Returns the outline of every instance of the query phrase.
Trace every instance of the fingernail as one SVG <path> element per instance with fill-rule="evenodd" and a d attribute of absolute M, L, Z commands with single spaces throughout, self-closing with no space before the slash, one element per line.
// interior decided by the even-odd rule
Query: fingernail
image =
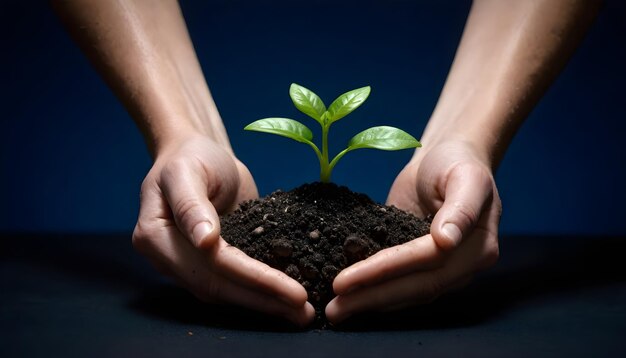
<path fill-rule="evenodd" d="M 198 245 L 210 234 L 213 228 L 213 227 L 212 223 L 208 222 L 201 222 L 194 227 L 192 235 L 192 238 L 195 244 Z"/>
<path fill-rule="evenodd" d="M 454 246 L 458 245 L 462 238 L 462 233 L 458 227 L 454 224 L 450 223 L 447 223 L 443 225 L 442 230 L 443 234 L 447 237 L 453 242 Z"/>

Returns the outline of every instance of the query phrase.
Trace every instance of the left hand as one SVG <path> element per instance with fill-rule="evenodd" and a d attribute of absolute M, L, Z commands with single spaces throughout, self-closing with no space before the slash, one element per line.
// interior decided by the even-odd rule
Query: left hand
<path fill-rule="evenodd" d="M 326 316 L 331 323 L 339 323 L 354 314 L 366 311 L 388 311 L 430 302 L 447 291 L 466 284 L 470 281 L 474 273 L 495 264 L 498 257 L 498 225 L 501 212 L 501 204 L 490 168 L 477 150 L 462 142 L 450 142 L 433 146 L 428 152 L 421 152 L 400 172 L 389 193 L 388 204 L 410 212 L 420 217 L 436 213 L 431 226 L 431 233 L 401 245 L 385 249 L 343 270 L 334 280 L 333 287 L 337 296 L 326 306 Z"/>

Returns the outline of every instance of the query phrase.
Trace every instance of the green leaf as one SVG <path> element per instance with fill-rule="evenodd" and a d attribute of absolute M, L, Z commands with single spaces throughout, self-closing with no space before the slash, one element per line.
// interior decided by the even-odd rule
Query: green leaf
<path fill-rule="evenodd" d="M 367 129 L 357 134 L 349 141 L 348 150 L 363 148 L 370 148 L 391 151 L 412 148 L 421 147 L 421 143 L 409 134 L 395 127 L 383 126 L 378 126 Z"/>
<path fill-rule="evenodd" d="M 323 121 L 322 117 L 326 109 L 325 105 L 318 95 L 317 95 L 312 91 L 293 82 L 290 87 L 289 93 L 292 100 L 297 109 L 316 120 L 323 125 Z"/>
<path fill-rule="evenodd" d="M 313 135 L 310 129 L 301 123 L 292 119 L 282 118 L 266 118 L 255 121 L 249 124 L 244 128 L 245 130 L 270 133 L 290 138 L 303 143 L 312 144 Z"/>
<path fill-rule="evenodd" d="M 356 109 L 368 98 L 371 90 L 370 86 L 360 88 L 344 93 L 332 102 L 332 104 L 328 107 L 327 116 L 329 122 L 328 124 L 332 123 L 342 118 Z"/>

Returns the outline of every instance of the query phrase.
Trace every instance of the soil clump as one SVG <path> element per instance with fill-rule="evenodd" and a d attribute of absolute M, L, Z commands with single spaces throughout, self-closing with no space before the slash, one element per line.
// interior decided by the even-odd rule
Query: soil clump
<path fill-rule="evenodd" d="M 308 299 L 316 309 L 316 325 L 325 326 L 324 307 L 335 295 L 332 289 L 333 278 L 344 268 L 373 254 L 382 249 L 401 244 L 429 233 L 430 219 L 421 220 L 410 214 L 391 206 L 387 206 L 376 203 L 364 194 L 352 192 L 348 188 L 331 183 L 317 182 L 303 185 L 287 192 L 278 190 L 263 198 L 242 203 L 236 211 L 221 217 L 221 234 L 224 239 L 250 256 L 284 272 L 302 284 L 308 293 Z"/>

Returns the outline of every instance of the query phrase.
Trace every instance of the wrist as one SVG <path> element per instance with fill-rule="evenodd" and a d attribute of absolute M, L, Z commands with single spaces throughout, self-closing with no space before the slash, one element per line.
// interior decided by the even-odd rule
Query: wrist
<path fill-rule="evenodd" d="M 419 163 L 432 150 L 443 147 L 465 152 L 465 154 L 469 154 L 494 172 L 499 161 L 500 153 L 500 149 L 494 145 L 495 139 L 496 133 L 491 132 L 482 125 L 468 124 L 469 120 L 465 118 L 467 123 L 451 121 L 447 123 L 437 123 L 436 119 L 432 118 L 427 129 L 420 140 L 422 147 L 416 150 L 411 160 L 412 163 Z M 433 122 L 439 124 L 434 129 Z"/>
<path fill-rule="evenodd" d="M 192 106 L 186 105 L 180 105 L 176 106 L 178 109 L 151 111 L 149 116 L 144 120 L 137 121 L 140 125 L 144 125 L 142 131 L 147 144 L 153 158 L 180 146 L 184 142 L 197 138 L 202 138 L 207 139 L 222 147 L 227 151 L 232 154 L 232 149 L 225 129 L 220 116 L 211 98 L 208 107 L 200 113 L 197 111 L 183 110 Z"/>
<path fill-rule="evenodd" d="M 493 170 L 497 168 L 516 130 L 521 122 L 514 116 L 515 112 L 510 110 L 509 106 L 504 105 L 496 96 L 478 91 L 469 96 L 442 96 L 430 119 L 421 139 L 423 147 L 416 152 L 416 157 L 420 157 L 420 152 L 426 153 L 428 149 L 444 143 L 448 144 L 459 143 L 463 147 L 472 151 L 480 161 Z"/>
<path fill-rule="evenodd" d="M 173 155 L 181 154 L 181 149 L 184 153 L 190 148 L 204 148 L 203 151 L 210 147 L 209 152 L 224 153 L 229 155 L 235 158 L 233 151 L 228 143 L 220 142 L 215 136 L 208 134 L 203 130 L 183 129 L 179 131 L 168 133 L 155 142 L 155 146 L 151 151 L 154 161 Z"/>

